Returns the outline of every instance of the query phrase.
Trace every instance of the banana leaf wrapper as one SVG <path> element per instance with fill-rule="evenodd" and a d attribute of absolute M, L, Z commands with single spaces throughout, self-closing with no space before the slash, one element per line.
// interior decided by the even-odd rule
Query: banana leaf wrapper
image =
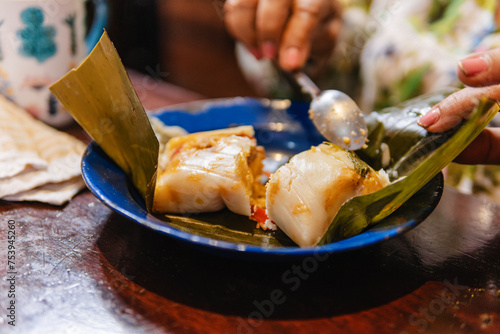
<path fill-rule="evenodd" d="M 413 99 L 395 107 L 386 108 L 379 112 L 374 112 L 366 117 L 369 134 L 369 148 L 356 152 L 361 159 L 377 170 L 384 168 L 392 182 L 390 185 L 374 193 L 353 198 L 344 204 L 334 219 L 325 235 L 319 243 L 320 245 L 348 238 L 360 233 L 368 227 L 384 219 L 396 210 L 451 162 L 487 125 L 499 110 L 498 104 L 494 100 L 481 99 L 469 119 L 454 129 L 443 133 L 429 133 L 417 124 L 418 118 L 455 90 L 448 89 L 438 93 Z M 384 158 L 384 151 L 389 153 L 390 159 Z"/>
<path fill-rule="evenodd" d="M 133 87 L 116 50 L 108 36 L 106 31 L 92 52 L 78 68 L 71 71 L 51 86 L 50 90 L 54 95 L 89 135 L 103 150 L 125 173 L 131 180 L 145 201 L 148 209 L 152 207 L 158 160 L 159 144 L 143 107 Z"/>

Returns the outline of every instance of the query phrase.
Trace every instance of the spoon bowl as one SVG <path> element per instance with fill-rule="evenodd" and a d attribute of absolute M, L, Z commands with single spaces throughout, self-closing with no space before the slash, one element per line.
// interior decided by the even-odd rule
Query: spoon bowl
<path fill-rule="evenodd" d="M 322 92 L 312 100 L 309 112 L 309 115 L 318 131 L 329 141 L 342 147 L 349 150 L 356 150 L 361 148 L 365 145 L 367 136 L 367 128 L 363 114 L 355 102 L 346 94 L 337 90 L 327 90 Z"/>
<path fill-rule="evenodd" d="M 321 92 L 319 89 L 305 73 L 300 71 L 295 73 L 295 79 L 300 86 L 311 95 L 312 101 L 310 106 L 309 115 L 318 131 L 329 141 L 348 150 L 356 150 L 362 148 L 366 143 L 368 133 L 366 123 L 362 112 L 355 102 L 346 94 L 337 90 L 328 90 Z"/>

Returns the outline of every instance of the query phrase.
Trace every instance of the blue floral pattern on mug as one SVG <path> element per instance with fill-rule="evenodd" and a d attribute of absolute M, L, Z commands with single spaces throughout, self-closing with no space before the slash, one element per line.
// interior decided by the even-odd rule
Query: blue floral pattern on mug
<path fill-rule="evenodd" d="M 76 55 L 77 51 L 76 32 L 75 27 L 76 13 L 70 15 L 65 19 L 65 23 L 69 26 L 70 30 L 71 42 L 71 51 L 72 55 Z"/>
<path fill-rule="evenodd" d="M 21 20 L 26 26 L 18 31 L 17 35 L 21 40 L 22 43 L 19 50 L 20 54 L 26 57 L 34 57 L 41 63 L 55 55 L 57 51 L 57 47 L 54 41 L 54 37 L 56 34 L 56 29 L 52 26 L 44 26 L 43 23 L 45 18 L 42 10 L 35 7 L 30 7 L 21 12 Z"/>

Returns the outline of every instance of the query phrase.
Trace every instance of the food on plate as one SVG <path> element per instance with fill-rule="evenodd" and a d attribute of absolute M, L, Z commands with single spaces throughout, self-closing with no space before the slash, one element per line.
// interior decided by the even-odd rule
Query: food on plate
<path fill-rule="evenodd" d="M 251 217 L 253 207 L 264 205 L 265 187 L 260 181 L 263 166 L 262 161 L 265 157 L 264 149 L 256 143 L 253 126 L 241 126 L 233 128 L 195 133 L 170 139 L 162 153 L 162 164 L 159 168 L 153 203 L 153 210 L 158 213 L 196 213 L 217 211 L 227 207 L 231 212 Z"/>
<path fill-rule="evenodd" d="M 392 178 L 401 178 L 381 190 L 373 185 L 378 177 L 383 186 L 387 181 L 383 173 L 377 174 L 347 152 L 329 152 L 334 148 L 321 145 L 300 154 L 271 178 L 268 188 L 267 213 L 263 204 L 265 197 L 264 186 L 259 182 L 264 154 L 254 141 L 252 128 L 219 130 L 219 138 L 203 139 L 200 133 L 169 139 L 166 160 L 163 155 L 163 139 L 168 140 L 171 135 L 155 137 L 151 123 L 108 36 L 106 32 L 86 60 L 76 69 L 71 71 L 52 86 L 51 91 L 99 146 L 127 176 L 144 201 L 146 211 L 183 213 L 214 211 L 227 207 L 234 212 L 248 216 L 260 224 L 274 220 L 300 246 L 314 245 L 326 226 L 330 226 L 319 243 L 332 242 L 351 237 L 382 220 L 396 210 L 436 175 L 473 140 L 498 112 L 498 104 L 494 100 L 481 99 L 479 106 L 456 132 L 429 135 L 415 123 L 420 115 L 453 92 L 449 91 L 420 98 L 371 114 L 367 122 L 370 126 L 370 146 L 359 153 L 370 165 L 387 168 Z M 245 108 L 260 113 L 264 107 L 269 111 L 268 120 L 272 125 L 284 109 L 273 107 L 274 102 L 258 105 L 251 101 Z M 203 113 L 235 106 L 238 111 L 241 106 L 238 98 L 233 101 L 203 103 L 199 112 Z M 327 155 L 338 155 L 351 168 L 341 168 L 343 175 L 330 164 L 346 167 Z M 349 191 L 355 196 L 373 191 L 377 192 L 345 203 Z M 323 210 L 307 216 L 304 212 L 322 206 Z M 221 122 L 221 127 L 235 122 L 227 112 L 227 123 Z M 305 156 L 312 156 L 311 164 L 306 165 Z M 381 152 L 390 152 L 390 162 Z M 357 183 L 350 188 L 347 184 L 357 179 Z M 272 236 L 262 246 L 269 247 Z M 334 192 L 329 186 L 336 188 L 335 196 L 327 197 Z M 153 211 L 153 200 L 156 189 L 156 203 Z M 353 171 L 365 171 L 358 177 Z M 351 173 L 351 181 L 343 181 Z M 178 124 L 176 120 L 171 120 L 170 125 Z M 283 189 L 279 188 L 276 183 L 283 183 Z M 300 183 L 305 184 L 302 190 L 298 188 Z M 174 226 L 169 217 L 166 223 Z M 296 115 L 292 106 L 290 115 Z M 187 223 L 195 220 L 181 219 Z M 286 109 L 291 103 L 286 100 Z M 213 238 L 220 239 L 215 232 Z"/>
<path fill-rule="evenodd" d="M 386 174 L 376 172 L 352 152 L 345 150 L 334 144 L 325 143 L 298 154 L 272 174 L 266 186 L 262 183 L 263 167 L 262 161 L 265 157 L 264 149 L 257 145 L 252 125 L 240 127 L 195 133 L 171 138 L 160 155 L 160 163 L 153 203 L 153 210 L 158 213 L 197 213 L 218 211 L 226 207 L 232 212 L 249 217 L 257 222 L 257 228 L 275 230 L 277 225 L 294 241 L 301 247 L 314 246 L 323 236 L 342 205 L 350 198 L 374 192 L 389 184 Z"/>
<path fill-rule="evenodd" d="M 308 150 L 295 155 L 288 163 L 280 167 L 271 177 L 267 185 L 266 198 L 266 206 L 268 219 L 272 221 L 297 244 L 302 247 L 315 246 L 323 236 L 339 210 L 346 201 L 356 196 L 372 193 L 388 185 L 389 181 L 384 171 L 377 172 L 360 159 L 352 152 L 343 149 L 336 145 L 328 143 L 323 143 Z"/>

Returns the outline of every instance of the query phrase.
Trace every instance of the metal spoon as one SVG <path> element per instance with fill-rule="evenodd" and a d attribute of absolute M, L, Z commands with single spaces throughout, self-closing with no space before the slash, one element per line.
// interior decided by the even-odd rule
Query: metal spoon
<path fill-rule="evenodd" d="M 304 72 L 298 71 L 293 73 L 298 84 L 307 92 L 311 95 L 312 99 L 310 106 L 309 115 L 318 131 L 329 141 L 342 147 L 348 150 L 356 150 L 362 148 L 366 141 L 368 131 L 363 114 L 355 102 L 349 96 L 342 92 L 337 90 L 327 90 L 322 92 Z"/>

